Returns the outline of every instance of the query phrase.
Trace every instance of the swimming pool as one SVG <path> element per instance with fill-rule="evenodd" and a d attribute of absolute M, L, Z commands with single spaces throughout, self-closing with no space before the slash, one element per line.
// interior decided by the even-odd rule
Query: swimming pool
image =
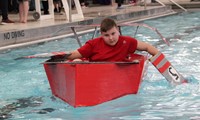
<path fill-rule="evenodd" d="M 200 119 L 200 90 L 199 86 L 200 74 L 200 58 L 199 54 L 200 50 L 199 46 L 200 42 L 200 12 L 194 12 L 192 13 L 186 13 L 144 21 L 144 23 L 156 28 L 161 32 L 163 36 L 170 40 L 171 46 L 169 47 L 163 42 L 159 42 L 160 40 L 156 33 L 144 28 L 139 28 L 136 38 L 150 43 L 158 47 L 177 70 L 185 77 L 189 80 L 189 84 L 185 84 L 177 86 L 171 86 L 159 72 L 150 63 L 149 65 L 148 72 L 143 81 L 137 95 L 128 95 L 93 107 L 84 107 L 74 108 L 62 101 L 52 96 L 48 81 L 42 65 L 41 63 L 45 61 L 44 59 L 30 59 L 14 60 L 15 58 L 27 55 L 46 52 L 70 50 L 78 48 L 77 42 L 72 38 L 66 38 L 62 40 L 57 40 L 27 47 L 4 51 L 0 53 L 0 119 L 29 120 L 78 120 L 82 119 L 85 120 L 132 120 L 143 119 L 141 120 L 150 119 L 175 119 L 177 120 Z M 135 28 L 123 27 L 123 34 L 134 36 Z M 91 34 L 87 34 L 81 38 L 83 44 L 87 39 L 91 38 Z"/>

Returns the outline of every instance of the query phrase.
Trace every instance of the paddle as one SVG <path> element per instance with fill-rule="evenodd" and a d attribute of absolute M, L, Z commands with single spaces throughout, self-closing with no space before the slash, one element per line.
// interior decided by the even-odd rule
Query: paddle
<path fill-rule="evenodd" d="M 165 57 L 164 54 L 163 55 L 160 51 L 159 53 L 149 59 L 149 60 L 156 68 L 169 82 L 176 85 L 184 83 L 185 83 L 189 82 L 177 71 Z"/>
<path fill-rule="evenodd" d="M 71 53 L 67 51 L 62 51 L 64 52 L 57 52 L 45 53 L 35 54 L 33 55 L 20 57 L 15 59 L 16 60 L 23 59 L 38 58 L 58 58 L 62 57 L 63 58 L 67 58 L 70 54 L 71 56 Z"/>

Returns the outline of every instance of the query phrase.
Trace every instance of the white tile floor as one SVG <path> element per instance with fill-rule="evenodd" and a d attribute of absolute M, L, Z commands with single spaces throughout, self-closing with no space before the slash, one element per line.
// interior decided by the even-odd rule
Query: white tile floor
<path fill-rule="evenodd" d="M 65 15 L 55 14 L 55 19 L 39 20 L 38 21 L 34 20 L 33 15 L 34 12 L 32 11 L 29 12 L 28 22 L 24 24 L 25 23 L 19 23 L 18 21 L 19 17 L 18 14 L 9 14 L 9 19 L 10 19 L 16 22 L 13 24 L 0 25 L 0 32 L 10 31 L 15 30 L 26 29 L 39 28 L 39 27 L 55 25 L 63 23 L 70 23 L 65 19 Z M 116 9 L 116 6 L 106 5 L 108 6 L 101 6 L 95 7 L 83 8 L 84 19 L 80 20 L 76 20 L 76 21 L 80 21 L 89 19 L 93 18 L 102 17 L 113 15 L 122 14 L 130 12 L 144 10 L 144 6 L 128 6 L 123 9 Z M 146 9 L 152 9 L 161 6 L 148 6 Z M 75 12 L 77 11 L 72 11 Z"/>

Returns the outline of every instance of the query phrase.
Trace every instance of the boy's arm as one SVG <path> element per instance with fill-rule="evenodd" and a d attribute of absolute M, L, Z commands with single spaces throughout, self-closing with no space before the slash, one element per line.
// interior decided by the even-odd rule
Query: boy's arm
<path fill-rule="evenodd" d="M 71 52 L 71 55 L 67 57 L 67 59 L 72 60 L 80 58 L 82 58 L 82 56 L 78 50 L 75 50 Z"/>
<path fill-rule="evenodd" d="M 140 41 L 138 41 L 137 48 L 137 50 L 142 51 L 146 51 L 153 56 L 157 54 L 159 52 L 158 49 L 151 45 L 147 43 Z"/>

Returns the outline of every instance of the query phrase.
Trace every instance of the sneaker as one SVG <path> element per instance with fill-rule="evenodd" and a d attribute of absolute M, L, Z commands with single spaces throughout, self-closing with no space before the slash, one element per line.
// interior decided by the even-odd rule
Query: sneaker
<path fill-rule="evenodd" d="M 64 12 L 61 11 L 59 14 L 60 15 L 64 15 Z"/>
<path fill-rule="evenodd" d="M 49 13 L 49 11 L 44 11 L 44 15 L 48 15 Z"/>
<path fill-rule="evenodd" d="M 1 24 L 2 24 L 5 25 L 3 24 L 15 23 L 15 22 L 8 19 L 4 20 L 2 20 Z"/>
<path fill-rule="evenodd" d="M 120 6 L 121 7 L 117 7 L 117 9 L 124 9 L 124 7 Z"/>

